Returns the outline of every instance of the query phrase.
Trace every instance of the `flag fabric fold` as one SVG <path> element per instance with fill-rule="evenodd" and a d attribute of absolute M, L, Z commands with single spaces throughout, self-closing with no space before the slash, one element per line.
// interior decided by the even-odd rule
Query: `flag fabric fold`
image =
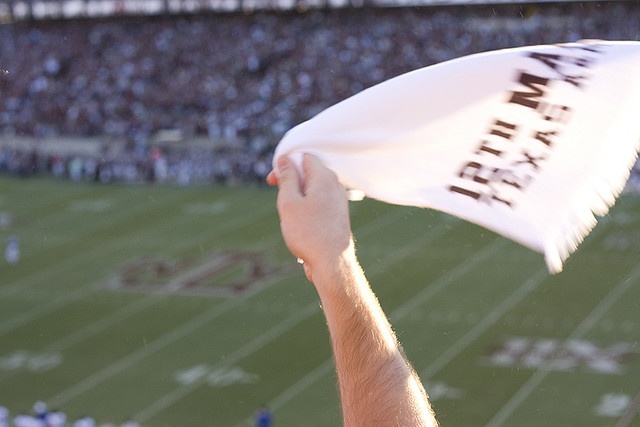
<path fill-rule="evenodd" d="M 470 55 L 403 74 L 365 90 L 335 105 L 288 131 L 276 148 L 273 159 L 286 154 L 299 164 L 302 153 L 315 154 L 347 187 L 384 202 L 441 210 L 487 228 L 543 254 L 550 272 L 560 272 L 564 262 L 596 224 L 596 215 L 605 215 L 622 190 L 640 149 L 640 41 L 585 41 L 576 43 L 520 47 Z"/>

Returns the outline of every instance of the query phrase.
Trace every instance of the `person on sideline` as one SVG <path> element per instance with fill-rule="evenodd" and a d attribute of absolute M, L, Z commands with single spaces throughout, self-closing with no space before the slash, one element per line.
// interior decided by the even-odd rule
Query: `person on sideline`
<path fill-rule="evenodd" d="M 264 404 L 255 414 L 255 427 L 272 427 L 273 423 L 271 412 L 269 410 Z"/>
<path fill-rule="evenodd" d="M 345 427 L 370 426 L 434 427 L 438 425 L 422 383 L 408 360 L 357 259 L 354 240 L 351 230 L 347 194 L 334 173 L 328 169 L 314 156 L 305 153 L 302 163 L 302 177 L 290 159 L 283 156 L 276 160 L 276 167 L 267 178 L 267 183 L 278 187 L 277 206 L 283 238 L 288 250 L 302 262 L 306 276 L 314 285 L 321 301 L 332 343 L 344 423 Z"/>
<path fill-rule="evenodd" d="M 20 259 L 20 246 L 19 241 L 17 237 L 12 235 L 8 237 L 5 248 L 5 259 L 8 263 L 13 265 L 18 263 Z"/>

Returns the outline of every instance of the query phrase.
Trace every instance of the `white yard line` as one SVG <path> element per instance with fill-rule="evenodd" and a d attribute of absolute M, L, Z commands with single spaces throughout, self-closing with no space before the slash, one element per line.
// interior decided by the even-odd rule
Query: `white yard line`
<path fill-rule="evenodd" d="M 393 311 L 389 317 L 393 323 L 405 317 L 423 303 L 446 287 L 452 282 L 466 273 L 488 257 L 495 253 L 506 245 L 507 240 L 503 238 L 496 238 L 493 242 L 480 249 L 473 255 L 457 264 L 455 267 L 449 270 L 437 280 L 424 287 L 419 293 Z"/>
<path fill-rule="evenodd" d="M 104 284 L 100 282 L 100 278 L 96 278 L 96 284 L 79 288 L 72 292 L 64 293 L 59 297 L 51 300 L 19 315 L 0 323 L 0 336 L 76 301 L 91 295 L 103 288 Z M 59 271 L 65 271 L 84 264 L 88 256 L 103 258 L 105 251 L 116 252 L 120 250 L 121 242 L 115 240 L 106 245 L 96 245 L 95 249 L 84 253 L 80 256 L 67 260 L 57 265 L 55 269 L 50 269 L 29 277 L 33 280 L 37 280 L 36 284 L 55 274 Z M 272 207 L 264 206 L 260 209 L 250 211 L 223 224 L 219 224 L 219 233 L 225 233 L 250 223 L 270 211 Z M 185 239 L 171 247 L 177 251 L 195 245 L 193 239 Z M 159 229 L 166 227 L 165 223 L 160 223 L 155 227 Z M 212 236 L 206 236 L 208 240 Z"/>
<path fill-rule="evenodd" d="M 238 361 L 252 354 L 271 342 L 314 314 L 319 312 L 320 308 L 317 302 L 313 302 L 278 324 L 229 354 L 225 355 L 224 361 L 217 364 L 212 367 L 213 370 L 222 367 L 233 365 Z M 175 388 L 170 392 L 158 399 L 135 415 L 134 419 L 144 424 L 148 420 L 188 394 L 193 390 L 203 384 L 205 379 Z"/>
<path fill-rule="evenodd" d="M 51 299 L 30 310 L 24 312 L 17 316 L 14 316 L 0 324 L 0 336 L 5 334 L 56 310 L 95 293 L 102 286 L 86 286 L 71 292 L 64 293 L 60 297 Z"/>
<path fill-rule="evenodd" d="M 499 319 L 540 285 L 548 277 L 548 273 L 546 269 L 540 269 L 534 276 L 523 283 L 494 309 L 462 337 L 458 340 L 434 361 L 421 371 L 421 378 L 426 379 L 431 378 L 448 364 L 466 348 L 496 323 Z"/>
<path fill-rule="evenodd" d="M 611 308 L 640 278 L 640 263 L 627 275 L 627 277 L 618 283 L 606 296 L 584 319 L 574 330 L 566 341 L 582 338 L 588 331 L 594 327 Z M 548 366 L 539 369 L 513 396 L 495 415 L 488 423 L 485 427 L 497 427 L 502 426 L 515 411 L 536 389 L 549 374 L 551 371 L 552 366 Z"/>
<path fill-rule="evenodd" d="M 640 415 L 640 392 L 638 392 L 630 403 L 626 410 L 618 420 L 614 427 L 630 427 L 635 419 Z"/>
<path fill-rule="evenodd" d="M 55 269 L 42 270 L 13 283 L 12 286 L 0 288 L 0 298 L 17 293 L 24 292 L 24 290 L 42 283 L 49 276 L 56 277 L 59 271 L 65 271 L 83 263 L 83 261 L 73 258 L 62 260 L 57 263 Z M 135 204 L 124 209 L 120 206 L 130 201 L 128 197 L 126 200 L 114 200 L 116 207 L 115 212 L 110 212 L 104 216 L 95 228 L 86 231 L 85 234 L 105 229 L 127 217 L 143 215 L 148 211 L 156 210 L 158 206 L 141 205 L 137 209 Z M 71 235 L 51 245 L 47 245 L 46 242 L 41 246 L 29 248 L 28 253 L 23 253 L 24 262 L 28 262 L 28 256 L 49 250 L 62 245 L 71 241 L 84 238 L 84 235 Z M 94 249 L 89 252 L 100 252 L 106 247 L 100 244 L 96 244 Z M 62 216 L 65 214 L 61 213 L 57 216 Z M 176 193 L 176 198 L 180 194 Z M 115 241 L 114 245 L 119 245 Z"/>
<path fill-rule="evenodd" d="M 47 401 L 54 407 L 63 405 L 74 398 L 88 391 L 117 374 L 139 362 L 145 358 L 170 345 L 216 318 L 243 303 L 245 301 L 239 298 L 237 299 L 229 300 L 201 314 L 168 333 L 155 340 L 148 343 L 144 346 L 113 363 L 101 370 L 68 388 L 56 394 Z"/>
<path fill-rule="evenodd" d="M 98 320 L 92 323 L 88 324 L 64 337 L 49 344 L 38 350 L 45 353 L 59 352 L 69 347 L 93 336 L 103 331 L 116 324 L 120 323 L 125 319 L 138 313 L 157 302 L 162 297 L 155 294 L 151 294 L 122 307 L 109 315 Z M 274 233 L 274 237 L 261 240 L 259 246 L 254 246 L 251 248 L 265 248 L 274 244 L 276 240 L 280 235 Z M 0 372 L 0 381 L 20 372 L 17 370 Z M 90 290 L 95 291 L 96 287 L 91 287 Z"/>
<path fill-rule="evenodd" d="M 56 341 L 38 350 L 39 351 L 47 354 L 60 352 L 71 346 L 91 337 L 101 332 L 131 316 L 136 314 L 158 301 L 158 297 L 154 295 L 149 295 L 117 310 L 95 322 L 88 324 Z M 20 370 L 10 370 L 8 371 L 0 372 L 0 382 L 12 376 L 19 374 Z"/>
<path fill-rule="evenodd" d="M 281 407 L 310 387 L 317 381 L 328 375 L 334 374 L 334 362 L 332 358 L 326 360 L 308 373 L 295 383 L 286 389 L 268 403 L 268 407 L 273 410 L 275 410 Z M 250 421 L 248 418 L 246 421 Z"/>

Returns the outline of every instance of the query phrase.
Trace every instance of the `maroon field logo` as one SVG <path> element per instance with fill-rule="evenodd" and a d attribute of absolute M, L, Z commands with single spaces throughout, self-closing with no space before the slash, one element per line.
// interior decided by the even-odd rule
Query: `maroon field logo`
<path fill-rule="evenodd" d="M 261 286 L 292 274 L 296 269 L 295 263 L 285 265 L 276 263 L 260 252 L 225 251 L 212 254 L 208 257 L 198 258 L 166 259 L 159 257 L 141 257 L 123 265 L 109 281 L 109 287 L 117 290 L 156 293 L 166 293 L 229 297 L 253 292 Z"/>

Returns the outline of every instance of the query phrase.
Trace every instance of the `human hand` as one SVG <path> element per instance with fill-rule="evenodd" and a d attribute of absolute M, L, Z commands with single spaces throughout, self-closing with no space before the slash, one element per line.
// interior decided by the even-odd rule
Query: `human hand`
<path fill-rule="evenodd" d="M 277 159 L 275 170 L 271 172 L 267 178 L 267 183 L 278 186 L 277 208 L 280 216 L 281 231 L 286 245 L 292 254 L 303 261 L 305 272 L 309 280 L 313 282 L 313 271 L 335 268 L 338 258 L 353 247 L 347 195 L 346 191 L 333 172 L 327 168 L 314 156 L 305 154 L 302 161 L 303 179 L 290 159 L 284 156 Z"/>

